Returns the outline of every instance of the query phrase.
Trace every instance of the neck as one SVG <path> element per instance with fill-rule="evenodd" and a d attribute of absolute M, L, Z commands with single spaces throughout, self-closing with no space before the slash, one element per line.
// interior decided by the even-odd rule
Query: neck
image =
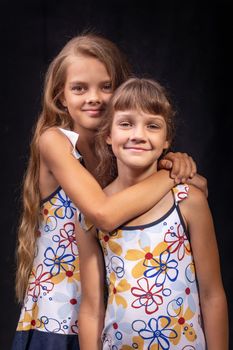
<path fill-rule="evenodd" d="M 96 132 L 95 130 L 81 129 L 81 131 L 79 127 L 74 127 L 74 129 L 73 130 L 79 134 L 79 137 L 77 145 L 78 150 L 81 154 L 84 160 L 85 166 L 90 172 L 94 175 L 97 164 L 96 156 L 95 151 L 95 136 Z"/>
<path fill-rule="evenodd" d="M 74 131 L 79 134 L 79 139 L 82 140 L 82 144 L 83 142 L 92 146 L 94 143 L 95 138 L 96 130 L 91 130 L 83 128 L 82 128 L 78 125 L 74 125 L 73 131 Z"/>
<path fill-rule="evenodd" d="M 138 183 L 142 181 L 153 174 L 153 173 L 157 172 L 157 163 L 152 164 L 152 165 L 145 169 L 135 168 L 134 169 L 126 167 L 118 162 L 118 175 L 115 181 L 115 185 L 118 191 L 119 190 L 120 191 L 128 187 Z"/>

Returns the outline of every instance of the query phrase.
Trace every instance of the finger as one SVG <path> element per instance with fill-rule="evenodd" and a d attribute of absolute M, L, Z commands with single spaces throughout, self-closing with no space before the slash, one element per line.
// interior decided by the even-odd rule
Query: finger
<path fill-rule="evenodd" d="M 189 160 L 191 164 L 191 172 L 190 177 L 192 178 L 197 172 L 197 167 L 195 162 L 192 158 L 192 157 L 189 156 Z"/>
<path fill-rule="evenodd" d="M 195 170 L 195 162 L 191 159 L 193 158 L 189 157 L 186 153 L 181 153 L 180 156 L 180 167 L 179 172 L 177 175 L 177 177 L 181 179 L 179 180 L 183 183 L 185 183 L 190 177 Z"/>
<path fill-rule="evenodd" d="M 184 183 L 186 179 L 187 175 L 187 168 L 188 164 L 184 158 L 182 158 L 179 163 L 179 171 L 176 176 L 179 181 L 180 182 Z"/>
<path fill-rule="evenodd" d="M 180 173 L 180 175 L 182 178 L 181 182 L 184 183 L 185 183 L 190 176 L 191 176 L 192 172 L 192 163 L 189 158 L 191 158 L 188 155 L 184 154 L 184 157 L 182 159 L 184 167 L 184 170 L 182 169 L 180 169 L 184 171 L 181 175 Z"/>
<path fill-rule="evenodd" d="M 166 159 L 162 159 L 159 161 L 159 165 L 158 165 L 161 170 L 161 168 L 164 169 L 170 170 L 172 167 L 172 163 L 173 165 L 172 161 Z"/>
<path fill-rule="evenodd" d="M 176 153 L 169 151 L 171 152 L 169 152 L 162 158 L 168 160 L 169 160 L 173 162 L 176 157 L 180 157 L 181 153 L 180 152 L 176 152 Z"/>
<path fill-rule="evenodd" d="M 178 171 L 177 178 L 180 179 L 180 182 L 185 183 L 186 181 L 190 176 L 192 168 L 191 163 L 189 159 L 189 157 L 186 153 L 182 153 L 180 156 L 179 173 Z"/>
<path fill-rule="evenodd" d="M 176 157 L 177 158 L 174 158 L 171 171 L 171 177 L 175 179 L 179 173 L 180 169 L 180 159 Z"/>

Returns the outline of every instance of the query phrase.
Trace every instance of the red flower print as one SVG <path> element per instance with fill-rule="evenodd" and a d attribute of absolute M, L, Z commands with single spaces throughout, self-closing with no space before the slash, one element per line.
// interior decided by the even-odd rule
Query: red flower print
<path fill-rule="evenodd" d="M 151 314 L 157 311 L 159 307 L 163 302 L 163 298 L 161 294 L 158 294 L 162 291 L 163 287 L 164 286 L 156 286 L 156 283 L 151 286 L 150 286 L 147 278 L 144 277 L 136 281 L 139 287 L 135 287 L 131 288 L 131 294 L 137 297 L 134 301 L 133 300 L 132 307 L 136 308 L 145 307 L 145 311 L 147 314 Z"/>

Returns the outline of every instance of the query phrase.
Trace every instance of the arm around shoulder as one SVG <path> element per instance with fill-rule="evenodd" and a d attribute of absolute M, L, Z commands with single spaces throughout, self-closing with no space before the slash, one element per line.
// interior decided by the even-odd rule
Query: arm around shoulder
<path fill-rule="evenodd" d="M 73 157 L 71 144 L 65 136 L 57 129 L 51 128 L 43 133 L 40 138 L 39 145 L 41 155 L 49 170 L 54 176 L 57 181 L 74 203 L 95 225 L 105 231 L 111 231 L 125 222 L 139 215 L 148 210 L 158 202 L 174 185 L 174 181 L 169 177 L 169 172 L 165 170 L 161 170 L 143 181 L 111 196 L 106 196 L 98 183 L 92 175 Z M 122 210 L 122 204 L 124 204 L 124 210 Z"/>

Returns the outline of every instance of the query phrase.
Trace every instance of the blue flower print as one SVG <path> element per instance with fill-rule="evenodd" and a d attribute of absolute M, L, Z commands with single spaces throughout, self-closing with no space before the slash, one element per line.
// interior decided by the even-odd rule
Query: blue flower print
<path fill-rule="evenodd" d="M 177 337 L 177 332 L 168 327 L 170 324 L 171 320 L 169 317 L 165 316 L 159 316 L 158 319 L 152 318 L 149 321 L 147 326 L 144 321 L 140 320 L 134 321 L 133 325 L 133 329 L 139 334 L 139 336 L 145 340 L 149 340 L 150 342 L 148 346 L 148 350 L 152 349 L 151 348 L 151 344 L 153 347 L 153 344 L 157 344 L 157 349 L 160 350 L 166 350 L 170 349 L 170 343 L 169 339 L 173 339 Z"/>
<path fill-rule="evenodd" d="M 167 249 L 165 251 L 161 253 L 158 260 L 154 258 L 150 260 L 151 265 L 146 265 L 144 262 L 144 266 L 148 267 L 148 269 L 144 272 L 144 276 L 148 278 L 156 277 L 155 278 L 155 283 L 158 287 L 159 286 L 163 285 L 166 279 L 167 276 L 170 281 L 174 281 L 177 279 L 178 273 L 178 268 L 177 270 L 178 263 L 175 259 L 170 259 L 170 253 Z"/>
<path fill-rule="evenodd" d="M 196 312 L 196 305 L 195 300 L 193 296 L 198 292 L 197 289 L 196 284 L 193 284 L 188 281 L 189 280 L 184 281 L 178 280 L 173 283 L 173 288 L 172 286 L 173 291 L 177 292 L 176 297 L 176 299 L 182 298 L 184 301 L 187 300 L 189 308 L 190 308 L 192 312 Z"/>
<path fill-rule="evenodd" d="M 117 256 L 113 255 L 106 263 L 106 269 L 109 276 L 111 272 L 114 272 L 118 278 L 122 278 L 124 275 L 125 274 L 124 261 L 123 259 Z"/>
<path fill-rule="evenodd" d="M 64 192 L 65 191 L 59 191 L 57 195 L 50 200 L 50 203 L 57 208 L 54 212 L 55 216 L 61 219 L 67 218 L 70 219 L 72 218 L 76 210 L 76 208 L 72 206 L 72 202 Z"/>
<path fill-rule="evenodd" d="M 131 334 L 132 330 L 131 325 L 131 323 L 123 321 L 127 310 L 120 305 L 116 310 L 112 305 L 108 305 L 106 313 L 108 315 L 107 318 L 112 321 L 106 326 L 105 330 L 105 334 L 103 334 L 103 338 L 102 338 L 104 342 L 107 342 L 107 339 L 111 338 L 114 339 L 114 343 L 117 348 L 118 348 L 118 346 L 122 345 L 124 337 L 124 334 Z"/>
<path fill-rule="evenodd" d="M 45 258 L 44 263 L 47 266 L 51 266 L 50 272 L 52 276 L 57 276 L 55 275 L 59 274 L 61 267 L 64 271 L 68 271 L 68 265 L 72 266 L 73 268 L 75 267 L 71 264 L 75 259 L 75 257 L 71 254 L 65 254 L 65 250 L 66 250 L 64 245 L 62 245 L 57 248 L 55 252 L 51 247 L 47 248 L 44 254 Z"/>

